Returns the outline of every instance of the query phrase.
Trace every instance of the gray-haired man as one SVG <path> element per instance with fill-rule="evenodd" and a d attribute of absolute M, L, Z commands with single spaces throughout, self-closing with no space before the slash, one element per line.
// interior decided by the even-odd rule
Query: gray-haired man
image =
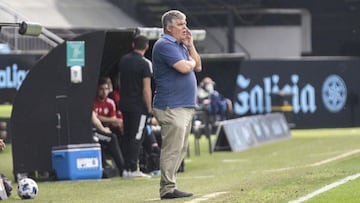
<path fill-rule="evenodd" d="M 171 10 L 163 14 L 162 19 L 164 34 L 154 45 L 152 54 L 152 58 L 156 88 L 153 105 L 153 113 L 161 127 L 161 135 L 162 139 L 160 163 L 161 176 L 160 185 L 160 195 L 161 199 L 166 199 L 188 197 L 194 195 L 191 193 L 183 192 L 177 189 L 176 184 L 176 173 L 180 165 L 186 154 L 192 119 L 196 103 L 196 98 L 197 84 L 196 77 L 194 72 L 200 72 L 202 69 L 200 57 L 194 46 L 192 35 L 186 24 L 186 16 L 182 12 L 175 10 Z"/>

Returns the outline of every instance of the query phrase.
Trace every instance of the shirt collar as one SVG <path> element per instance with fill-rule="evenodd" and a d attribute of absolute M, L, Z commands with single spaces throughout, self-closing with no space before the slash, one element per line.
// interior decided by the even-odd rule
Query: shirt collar
<path fill-rule="evenodd" d="M 163 34 L 162 37 L 172 42 L 176 42 L 175 43 L 177 42 L 175 38 L 172 36 L 168 34 Z"/>

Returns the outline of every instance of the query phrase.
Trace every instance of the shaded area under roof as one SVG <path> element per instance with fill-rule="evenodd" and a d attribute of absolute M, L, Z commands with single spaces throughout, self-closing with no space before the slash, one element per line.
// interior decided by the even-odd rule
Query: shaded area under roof
<path fill-rule="evenodd" d="M 141 26 L 141 24 L 127 15 L 120 8 L 105 0 L 78 0 L 74 1 L 70 0 L 27 0 L 25 1 L 21 0 L 0 0 L 0 4 L 1 4 L 10 8 L 30 21 L 37 22 L 48 28 L 109 28 L 132 27 L 136 27 Z"/>

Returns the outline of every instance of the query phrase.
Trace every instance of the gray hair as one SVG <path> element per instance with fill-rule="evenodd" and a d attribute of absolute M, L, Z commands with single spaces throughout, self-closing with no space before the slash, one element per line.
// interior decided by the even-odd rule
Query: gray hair
<path fill-rule="evenodd" d="M 185 19 L 186 21 L 186 15 L 180 11 L 176 10 L 172 10 L 165 12 L 162 16 L 161 20 L 164 31 L 164 32 L 166 31 L 166 27 L 173 24 L 173 20 L 176 19 Z"/>

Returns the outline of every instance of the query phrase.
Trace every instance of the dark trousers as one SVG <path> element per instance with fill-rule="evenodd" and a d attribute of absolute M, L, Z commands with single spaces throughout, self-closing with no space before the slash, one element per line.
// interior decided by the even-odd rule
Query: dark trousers
<path fill-rule="evenodd" d="M 124 164 L 125 166 L 123 155 L 121 150 L 120 147 L 119 141 L 117 135 L 113 134 L 106 134 L 102 132 L 98 131 L 94 133 L 99 139 L 99 143 L 101 144 L 102 150 L 103 151 L 106 153 L 110 154 L 113 159 L 115 162 L 120 172 L 124 169 Z M 105 161 L 103 158 L 103 162 Z"/>
<path fill-rule="evenodd" d="M 144 137 L 146 128 L 145 127 L 147 119 L 147 115 L 143 113 L 139 112 L 123 112 L 124 133 L 122 141 L 122 147 L 125 160 L 125 169 L 129 171 L 136 171 L 138 167 L 138 162 L 140 150 Z"/>

